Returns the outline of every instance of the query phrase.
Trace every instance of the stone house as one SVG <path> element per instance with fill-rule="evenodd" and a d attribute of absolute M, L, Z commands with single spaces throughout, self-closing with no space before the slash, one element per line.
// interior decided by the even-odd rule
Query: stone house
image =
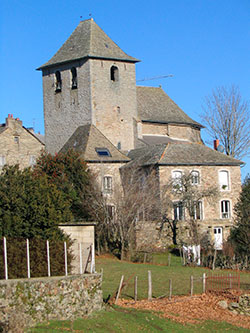
<path fill-rule="evenodd" d="M 100 185 L 112 204 L 114 188 L 121 188 L 121 171 L 132 167 L 146 170 L 153 167 L 157 171 L 155 182 L 159 185 L 159 193 L 170 179 L 178 179 L 184 174 L 192 173 L 193 185 L 204 188 L 212 184 L 219 189 L 219 198 L 212 206 L 205 200 L 197 205 L 197 219 L 202 230 L 209 232 L 219 248 L 226 237 L 233 222 L 233 208 L 241 189 L 240 166 L 242 162 L 219 152 L 216 145 L 214 150 L 206 147 L 202 141 L 200 132 L 203 126 L 191 118 L 160 88 L 136 86 L 135 73 L 135 65 L 139 60 L 127 54 L 116 45 L 93 20 L 89 19 L 80 23 L 68 39 L 51 59 L 39 68 L 43 76 L 43 89 L 46 149 L 52 153 L 73 148 L 80 152 L 98 178 Z M 151 243 L 159 248 L 165 242 L 159 234 L 157 225 L 151 221 L 143 221 L 138 228 L 138 245 L 146 234 L 145 244 Z M 185 220 L 184 208 L 178 203 L 173 202 L 170 217 L 181 221 Z"/>
<path fill-rule="evenodd" d="M 5 123 L 0 125 L 0 169 L 6 164 L 12 165 L 19 164 L 21 169 L 32 166 L 34 165 L 42 150 L 45 146 L 43 140 L 43 136 L 34 132 L 32 128 L 26 128 L 22 125 L 22 121 L 17 118 L 13 118 L 13 115 L 9 114 L 7 118 Z"/>

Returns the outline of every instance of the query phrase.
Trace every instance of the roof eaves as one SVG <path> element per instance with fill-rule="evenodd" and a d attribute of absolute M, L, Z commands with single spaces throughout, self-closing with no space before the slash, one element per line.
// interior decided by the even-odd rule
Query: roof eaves
<path fill-rule="evenodd" d="M 244 164 L 244 162 L 230 162 L 232 163 L 224 162 L 216 162 L 192 163 L 175 163 L 168 162 L 164 163 L 158 163 L 159 166 L 239 166 Z"/>
<path fill-rule="evenodd" d="M 126 163 L 130 162 L 130 159 L 126 160 L 125 159 L 123 160 L 90 160 L 86 159 L 84 160 L 88 163 Z"/>
<path fill-rule="evenodd" d="M 161 121 L 146 119 L 142 119 L 141 121 L 145 123 L 149 123 L 162 124 L 171 124 L 186 125 L 190 125 L 195 127 L 204 128 L 205 128 L 204 126 L 196 122 L 193 123 L 189 122 L 185 122 L 169 121 L 165 122 L 167 121 Z"/>
<path fill-rule="evenodd" d="M 117 61 L 133 63 L 140 62 L 141 60 L 134 58 L 130 59 L 126 59 L 115 57 L 105 57 L 89 55 L 86 55 L 86 56 L 73 59 L 69 60 L 61 61 L 46 65 L 46 63 L 43 65 L 35 69 L 37 70 L 41 70 L 53 67 L 60 65 L 66 64 L 75 61 L 77 61 L 85 59 L 92 59 L 109 60 L 113 60 Z"/>

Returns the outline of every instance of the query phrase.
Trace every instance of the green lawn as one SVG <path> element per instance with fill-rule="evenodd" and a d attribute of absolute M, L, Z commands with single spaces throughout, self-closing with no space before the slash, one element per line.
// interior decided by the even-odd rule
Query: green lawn
<path fill-rule="evenodd" d="M 159 317 L 154 313 L 146 311 L 140 311 L 115 307 L 110 307 L 105 310 L 94 314 L 88 318 L 84 319 L 78 319 L 73 322 L 67 321 L 55 321 L 40 325 L 35 328 L 29 330 L 30 333 L 57 332 L 69 331 L 72 332 L 106 332 L 113 333 L 125 332 L 129 333 L 134 332 L 185 332 L 193 333 L 204 332 L 250 332 L 247 329 L 239 328 L 223 322 L 217 322 L 209 321 L 203 322 L 197 325 L 186 325 L 184 326 L 178 323 L 165 319 Z"/>
<path fill-rule="evenodd" d="M 138 276 L 138 299 L 142 299 L 147 297 L 148 274 L 148 270 L 151 270 L 152 280 L 153 297 L 158 297 L 169 293 L 169 279 L 172 279 L 173 295 L 180 295 L 188 294 L 190 291 L 190 276 L 193 275 L 194 279 L 194 293 L 198 294 L 202 292 L 202 282 L 200 278 L 202 277 L 203 273 L 212 274 L 211 270 L 200 267 L 192 267 L 182 266 L 180 258 L 172 255 L 171 258 L 171 266 L 164 265 L 144 264 L 135 264 L 130 262 L 120 261 L 118 259 L 106 258 L 96 258 L 96 267 L 97 271 L 103 270 L 103 297 L 106 298 L 109 294 L 113 296 L 118 287 L 122 274 L 129 285 L 122 291 L 122 297 L 129 298 L 134 298 L 134 276 Z M 167 265 L 167 254 L 157 254 L 154 258 L 154 262 L 164 262 L 164 258 Z M 250 273 L 241 273 L 241 282 L 250 284 Z M 224 270 L 215 270 L 213 274 L 227 274 L 231 272 Z"/>
<path fill-rule="evenodd" d="M 131 309 L 126 309 L 114 306 L 105 306 L 104 310 L 93 315 L 87 318 L 80 318 L 74 321 L 52 321 L 48 323 L 39 325 L 35 328 L 28 330 L 28 332 L 35 332 L 39 333 L 44 332 L 113 332 L 172 332 L 211 332 L 215 331 L 220 332 L 250 332 L 247 329 L 239 328 L 223 322 L 216 322 L 210 321 L 202 322 L 196 325 L 183 325 L 169 320 L 158 317 L 156 313 Z M 171 256 L 171 266 L 147 264 L 135 264 L 111 258 L 96 257 L 96 267 L 97 271 L 103 270 L 103 294 L 104 298 L 115 293 L 120 281 L 121 276 L 125 274 L 125 281 L 132 278 L 123 292 L 122 296 L 129 298 L 133 297 L 134 275 L 138 276 L 138 293 L 139 299 L 147 297 L 147 272 L 151 269 L 153 286 L 153 296 L 157 297 L 161 295 L 168 294 L 168 284 L 169 279 L 173 279 L 173 294 L 185 294 L 189 293 L 190 283 L 190 275 L 195 276 L 195 293 L 201 292 L 201 282 L 198 283 L 197 278 L 202 276 L 203 272 L 210 273 L 208 269 L 193 267 L 182 267 L 179 257 Z M 167 263 L 167 255 L 157 254 L 154 258 L 154 262 Z M 241 282 L 250 283 L 250 273 L 241 273 Z M 217 271 L 214 273 L 223 274 L 227 274 L 229 271 Z"/>

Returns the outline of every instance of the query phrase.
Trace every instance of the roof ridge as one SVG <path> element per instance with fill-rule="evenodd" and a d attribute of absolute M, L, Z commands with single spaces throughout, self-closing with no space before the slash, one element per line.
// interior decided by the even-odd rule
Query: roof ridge
<path fill-rule="evenodd" d="M 159 163 L 161 161 L 164 156 L 166 152 L 169 147 L 169 143 L 168 142 L 159 160 Z"/>

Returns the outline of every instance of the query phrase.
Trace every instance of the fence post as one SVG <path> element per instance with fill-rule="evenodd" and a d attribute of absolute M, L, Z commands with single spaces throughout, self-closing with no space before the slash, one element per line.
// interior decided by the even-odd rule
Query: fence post
<path fill-rule="evenodd" d="M 47 247 L 47 258 L 48 272 L 48 276 L 50 277 L 51 276 L 50 265 L 50 253 L 49 246 L 49 242 L 47 239 L 46 243 Z"/>
<path fill-rule="evenodd" d="M 168 257 L 168 265 L 170 268 L 171 264 L 171 254 L 169 252 Z"/>
<path fill-rule="evenodd" d="M 90 273 L 94 273 L 95 271 L 95 253 L 94 242 L 91 246 L 91 264 Z"/>
<path fill-rule="evenodd" d="M 65 240 L 64 243 L 64 249 L 65 263 L 65 276 L 69 275 L 68 274 L 67 259 L 67 245 Z"/>
<path fill-rule="evenodd" d="M 122 286 L 123 285 L 124 275 L 122 275 L 120 283 L 116 297 L 115 304 L 116 304 L 119 298 Z"/>
<path fill-rule="evenodd" d="M 144 253 L 144 261 L 142 262 L 146 263 L 147 255 L 147 253 Z"/>
<path fill-rule="evenodd" d="M 152 282 L 151 271 L 148 271 L 148 300 L 151 301 L 152 299 Z"/>
<path fill-rule="evenodd" d="M 29 245 L 29 239 L 26 239 L 27 256 L 27 273 L 29 279 L 30 277 L 30 260 Z"/>
<path fill-rule="evenodd" d="M 137 301 L 137 286 L 138 280 L 137 276 L 135 276 L 134 285 L 134 300 Z"/>
<path fill-rule="evenodd" d="M 79 254 L 80 268 L 80 274 L 82 274 L 82 268 L 83 270 L 82 263 L 82 243 L 79 243 Z"/>
<path fill-rule="evenodd" d="M 190 293 L 192 297 L 193 295 L 193 276 L 191 276 L 190 279 Z"/>
<path fill-rule="evenodd" d="M 206 273 L 203 273 L 202 282 L 203 289 L 203 293 L 206 293 Z"/>
<path fill-rule="evenodd" d="M 5 279 L 8 280 L 8 273 L 7 258 L 7 250 L 6 237 L 3 237 L 4 249 L 4 257 L 5 273 Z"/>
<path fill-rule="evenodd" d="M 230 272 L 229 277 L 229 288 L 232 289 L 232 275 Z"/>
<path fill-rule="evenodd" d="M 172 279 L 170 279 L 169 282 L 169 299 L 171 302 L 172 294 Z"/>

